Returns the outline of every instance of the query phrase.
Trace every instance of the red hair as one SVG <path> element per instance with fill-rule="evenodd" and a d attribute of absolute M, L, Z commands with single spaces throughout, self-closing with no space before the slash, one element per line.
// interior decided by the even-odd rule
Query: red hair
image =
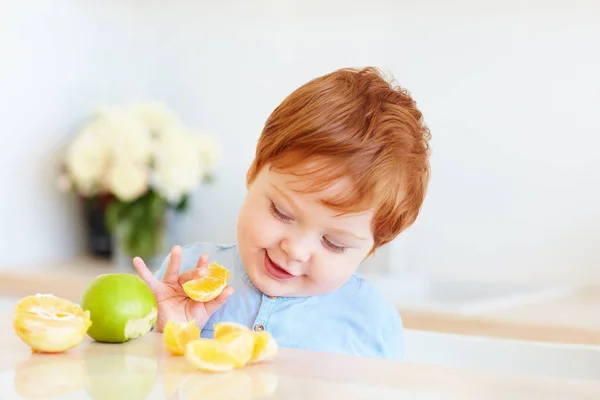
<path fill-rule="evenodd" d="M 372 231 L 374 238 L 374 246 L 371 252 L 392 240 L 416 220 L 423 202 L 430 176 L 429 149 L 430 131 L 424 124 L 422 114 L 407 91 L 386 81 L 380 70 L 371 67 L 362 69 L 341 69 L 317 78 L 296 89 L 274 110 L 267 120 L 257 145 L 255 157 L 247 173 L 247 184 L 251 184 L 264 166 L 268 164 L 273 169 L 311 178 L 307 191 L 321 191 L 340 178 L 350 178 L 351 188 L 344 193 L 337 193 L 334 198 L 321 199 L 324 205 L 344 213 L 374 209 Z"/>

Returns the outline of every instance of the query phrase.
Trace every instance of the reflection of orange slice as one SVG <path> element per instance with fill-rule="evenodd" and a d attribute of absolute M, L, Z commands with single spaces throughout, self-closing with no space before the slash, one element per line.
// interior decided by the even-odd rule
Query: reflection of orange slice
<path fill-rule="evenodd" d="M 226 287 L 230 274 L 226 268 L 214 262 L 208 265 L 208 274 L 201 278 L 191 280 L 183 284 L 182 286 L 186 294 L 195 301 L 203 302 L 207 302 L 217 297 Z"/>
<path fill-rule="evenodd" d="M 244 326 L 233 322 L 221 322 L 214 325 L 214 336 L 216 340 L 221 340 L 229 338 L 232 335 L 240 335 L 244 333 L 253 337 L 253 341 L 254 343 L 252 355 L 247 361 L 249 363 L 256 363 L 269 360 L 275 357 L 278 351 L 277 343 L 270 333 L 264 331 L 256 332 L 252 331 Z"/>
<path fill-rule="evenodd" d="M 246 370 L 251 378 L 253 385 L 251 392 L 253 398 L 255 397 L 260 398 L 273 396 L 277 389 L 278 383 L 278 378 L 275 372 L 263 366 L 258 366 L 254 368 Z"/>
<path fill-rule="evenodd" d="M 79 305 L 64 299 L 50 295 L 38 294 L 22 298 L 17 304 L 14 310 L 13 326 L 17 336 L 31 347 L 34 352 L 56 353 L 65 351 L 78 345 L 82 342 L 91 324 L 89 311 L 84 311 Z"/>
<path fill-rule="evenodd" d="M 167 349 L 172 355 L 183 356 L 188 342 L 192 340 L 200 338 L 200 329 L 195 324 L 194 320 L 189 321 L 186 323 L 180 323 L 169 320 L 165 325 L 163 332 L 163 340 Z"/>
<path fill-rule="evenodd" d="M 163 365 L 162 380 L 165 396 L 167 398 L 171 398 L 179 389 L 194 371 L 193 366 L 186 360 L 182 357 L 167 357 L 163 359 Z"/>
<path fill-rule="evenodd" d="M 191 374 L 187 380 L 182 384 L 179 393 L 181 398 L 186 400 L 209 399 L 250 399 L 255 398 L 253 391 L 253 381 L 251 376 L 243 370 L 235 370 L 220 374 Z"/>

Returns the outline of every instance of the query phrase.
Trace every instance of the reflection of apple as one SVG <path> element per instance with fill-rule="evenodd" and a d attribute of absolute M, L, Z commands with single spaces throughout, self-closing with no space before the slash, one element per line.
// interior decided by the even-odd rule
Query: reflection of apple
<path fill-rule="evenodd" d="M 84 359 L 88 377 L 86 388 L 87 393 L 94 399 L 129 400 L 146 399 L 152 390 L 157 377 L 158 369 L 156 358 L 120 353 L 112 354 L 87 354 Z"/>
<path fill-rule="evenodd" d="M 77 357 L 64 353 L 53 355 L 43 355 L 33 354 L 26 360 L 17 365 L 15 371 L 14 384 L 16 392 L 22 397 L 31 399 L 63 396 L 67 394 L 83 388 L 85 380 L 85 371 L 83 361 Z"/>

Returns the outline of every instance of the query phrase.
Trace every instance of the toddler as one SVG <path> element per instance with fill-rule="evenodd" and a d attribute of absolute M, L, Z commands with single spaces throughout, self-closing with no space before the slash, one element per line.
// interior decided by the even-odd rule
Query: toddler
<path fill-rule="evenodd" d="M 392 240 L 414 222 L 424 199 L 429 178 L 429 129 L 424 125 L 422 115 L 407 91 L 389 84 L 376 68 L 341 69 L 317 78 L 296 89 L 269 115 L 257 145 L 255 157 L 247 173 L 247 194 L 238 216 L 236 244 L 223 245 L 204 242 L 174 247 L 157 273 L 153 275 L 138 256 L 133 261 L 137 272 L 153 291 L 158 304 L 158 319 L 154 331 L 161 332 L 168 319 L 183 322 L 193 319 L 200 328 L 202 337 L 212 337 L 214 324 L 221 321 L 235 322 L 256 330 L 265 330 L 271 333 L 281 347 L 350 354 L 358 356 L 402 359 L 403 353 L 401 317 L 396 309 L 372 286 L 356 274 L 358 266 L 378 248 Z M 186 295 L 181 286 L 186 281 L 206 274 L 207 265 L 213 260 L 231 270 L 229 285 L 216 299 L 206 303 L 195 302 Z"/>

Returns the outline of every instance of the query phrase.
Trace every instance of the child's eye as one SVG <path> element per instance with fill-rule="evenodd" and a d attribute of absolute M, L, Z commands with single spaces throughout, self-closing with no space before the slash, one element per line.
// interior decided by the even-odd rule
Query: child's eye
<path fill-rule="evenodd" d="M 323 242 L 325 246 L 325 247 L 334 252 L 338 253 L 342 253 L 346 251 L 347 249 L 347 247 L 336 245 L 330 242 L 328 239 L 324 238 L 323 237 Z"/>
<path fill-rule="evenodd" d="M 285 222 L 288 222 L 292 220 L 292 218 L 280 212 L 272 201 L 270 201 L 270 210 L 273 216 L 278 219 Z"/>

